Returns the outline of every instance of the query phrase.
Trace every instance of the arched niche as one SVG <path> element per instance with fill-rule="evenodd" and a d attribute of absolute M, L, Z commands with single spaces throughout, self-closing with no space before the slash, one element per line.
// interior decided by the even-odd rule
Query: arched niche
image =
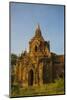
<path fill-rule="evenodd" d="M 32 69 L 28 72 L 28 85 L 31 86 L 33 85 L 34 77 L 34 73 Z"/>

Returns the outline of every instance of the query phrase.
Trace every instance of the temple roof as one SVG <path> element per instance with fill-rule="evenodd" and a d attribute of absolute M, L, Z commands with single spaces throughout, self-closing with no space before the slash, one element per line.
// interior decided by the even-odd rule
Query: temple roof
<path fill-rule="evenodd" d="M 35 36 L 31 39 L 30 43 L 31 42 L 37 38 L 38 40 L 38 38 L 43 41 L 44 41 L 44 39 L 41 32 L 40 25 L 38 24 L 35 30 Z"/>

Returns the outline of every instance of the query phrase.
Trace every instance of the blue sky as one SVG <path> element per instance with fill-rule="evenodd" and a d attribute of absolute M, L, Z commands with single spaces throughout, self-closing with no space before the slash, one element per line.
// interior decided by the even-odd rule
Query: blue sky
<path fill-rule="evenodd" d="M 44 38 L 44 40 L 50 41 L 50 48 L 51 52 L 54 52 L 58 54 L 64 54 L 64 7 L 62 4 L 61 6 L 57 5 L 46 5 L 30 4 L 15 3 L 11 3 L 11 53 L 14 53 L 18 55 L 19 54 L 26 49 L 28 50 L 29 46 L 28 44 L 30 39 L 35 35 L 35 31 L 37 24 L 39 24 L 41 29 L 42 34 Z"/>

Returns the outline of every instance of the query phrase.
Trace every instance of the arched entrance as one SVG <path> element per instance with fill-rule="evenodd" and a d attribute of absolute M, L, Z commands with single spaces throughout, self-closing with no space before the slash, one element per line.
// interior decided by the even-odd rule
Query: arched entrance
<path fill-rule="evenodd" d="M 31 86 L 33 85 L 33 76 L 34 78 L 33 74 L 33 70 L 31 69 L 28 74 L 28 85 Z"/>

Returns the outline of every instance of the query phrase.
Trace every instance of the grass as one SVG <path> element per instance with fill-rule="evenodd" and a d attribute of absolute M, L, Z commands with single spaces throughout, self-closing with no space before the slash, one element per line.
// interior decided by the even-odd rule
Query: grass
<path fill-rule="evenodd" d="M 56 80 L 55 83 L 43 84 L 45 85 L 37 86 L 30 86 L 26 88 L 12 87 L 12 90 L 11 97 L 26 96 L 30 96 L 43 95 L 53 95 L 60 94 L 64 94 L 64 80 L 62 79 L 58 79 L 60 80 Z"/>

